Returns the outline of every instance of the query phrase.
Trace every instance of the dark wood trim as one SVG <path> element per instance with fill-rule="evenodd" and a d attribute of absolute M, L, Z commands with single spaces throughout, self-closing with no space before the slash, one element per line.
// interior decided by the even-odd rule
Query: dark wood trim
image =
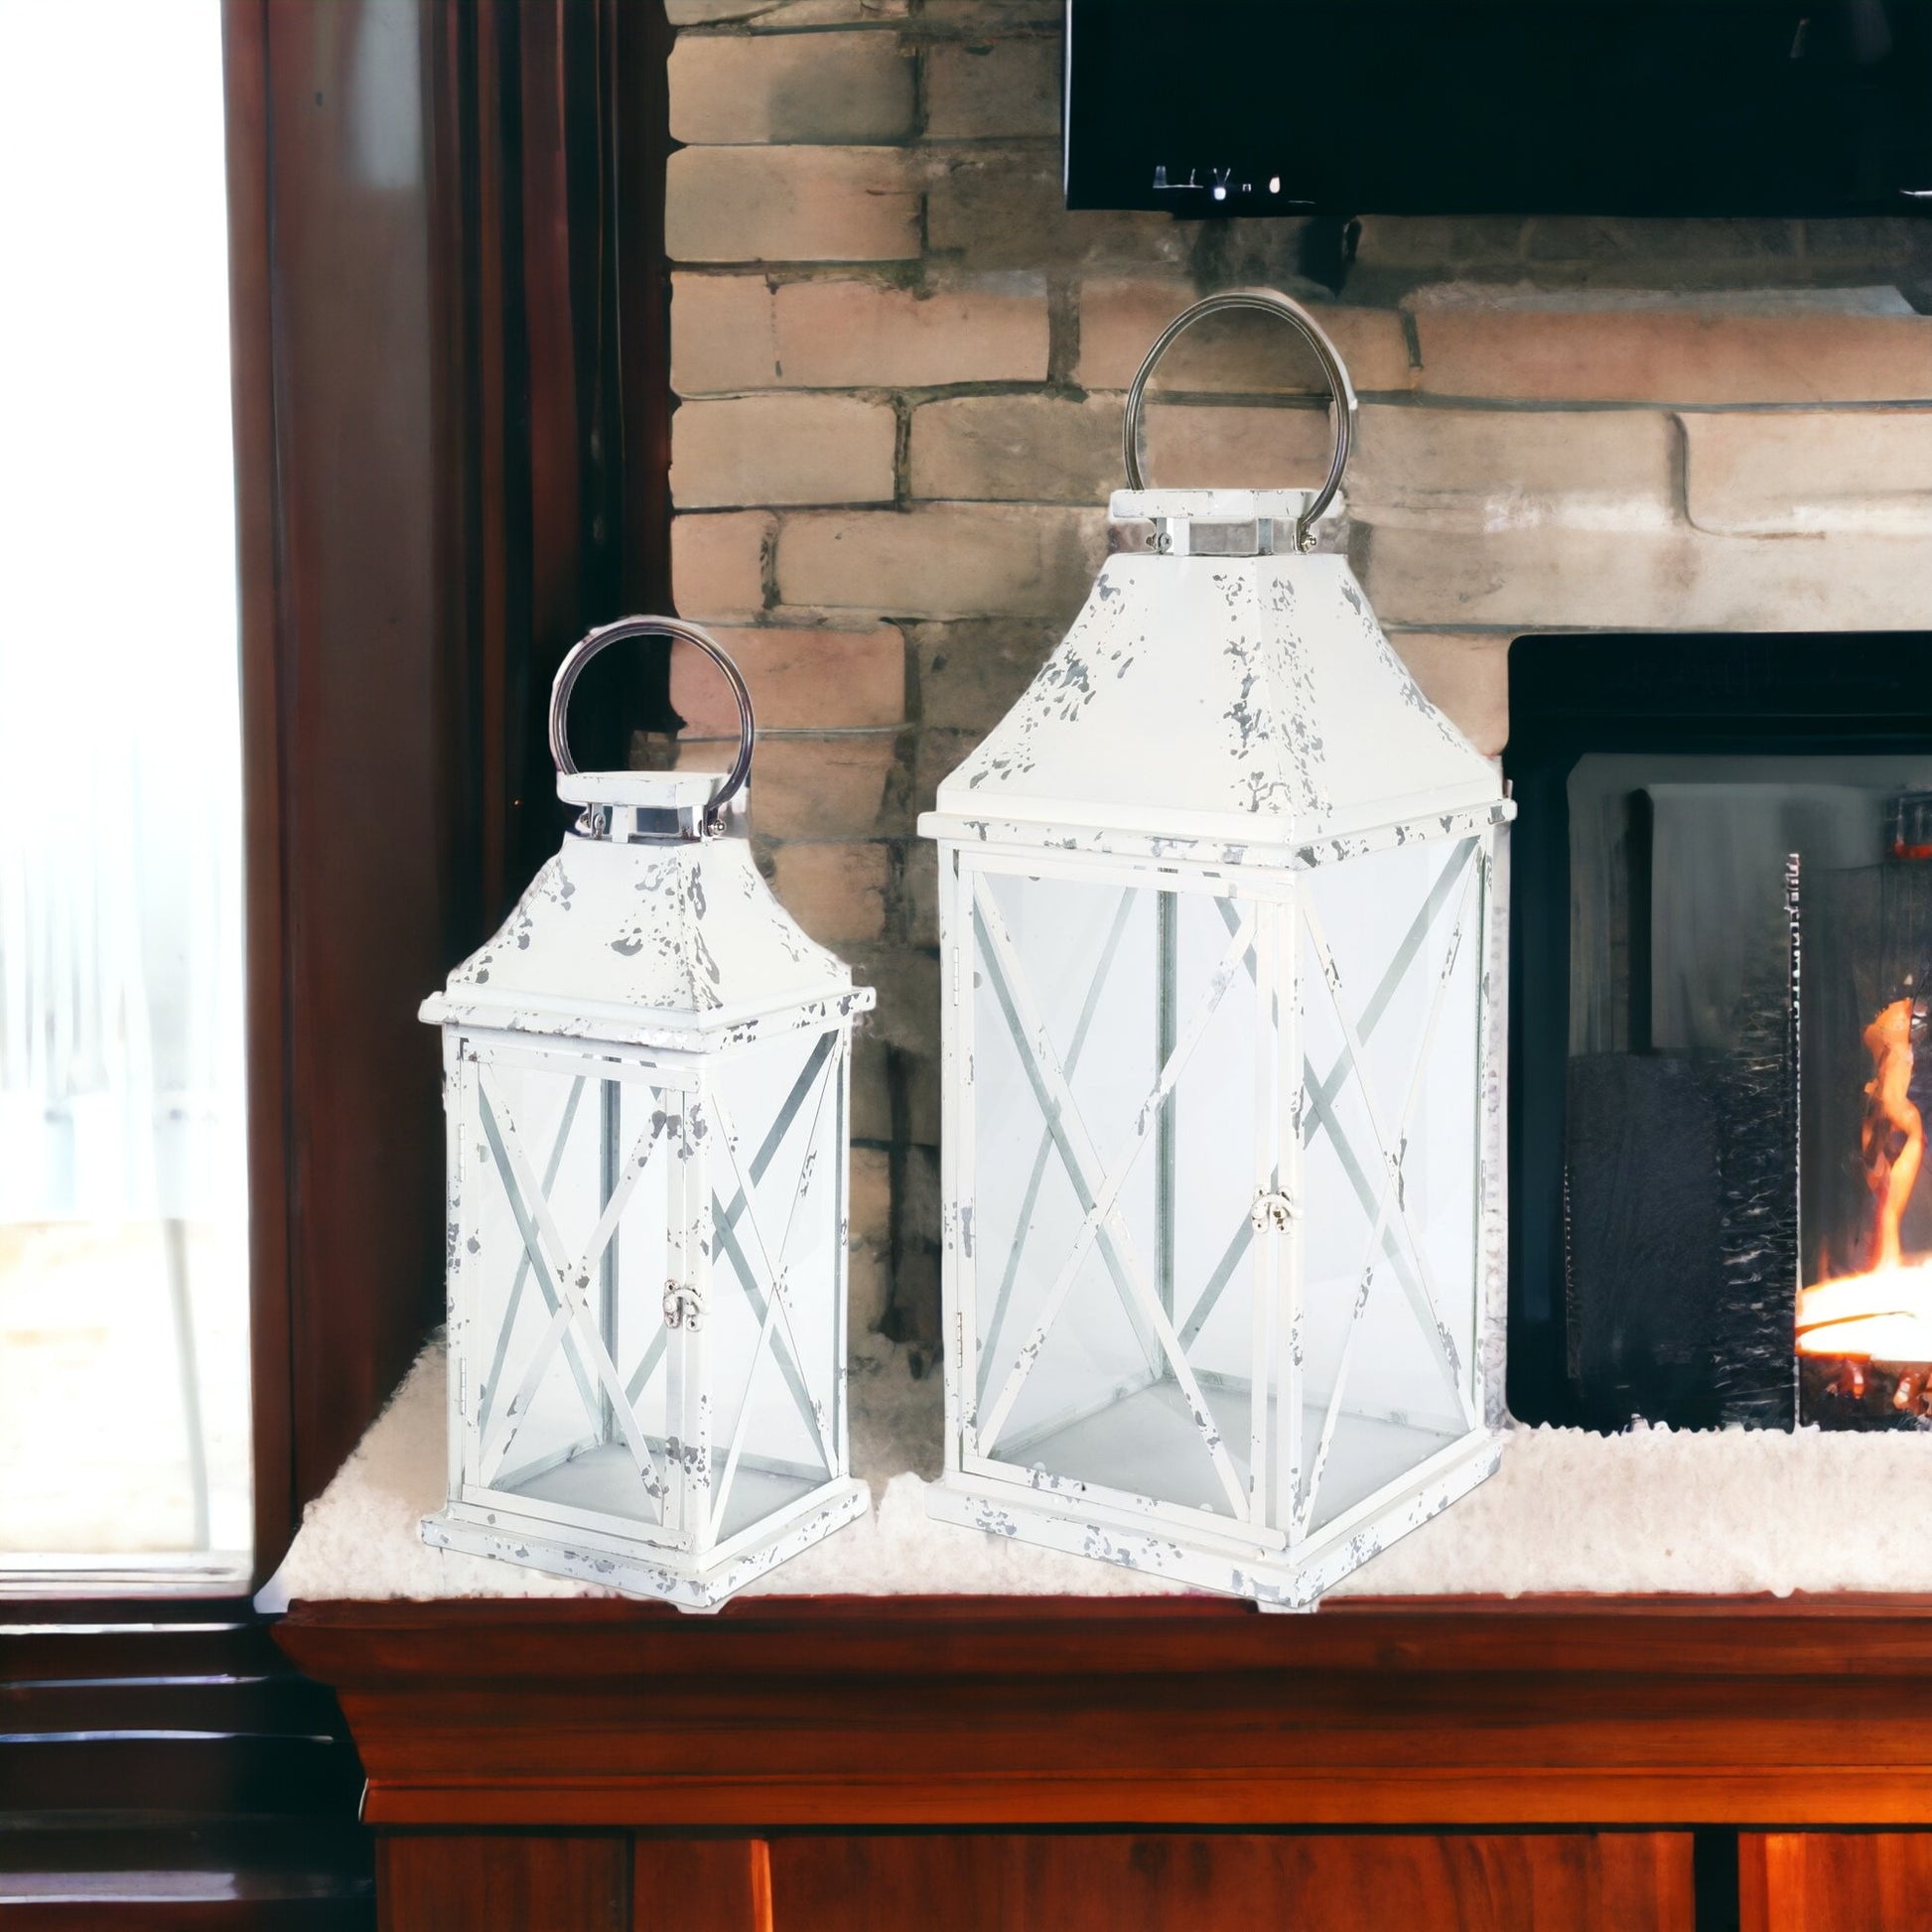
<path fill-rule="evenodd" d="M 1919 1713 L 1932 1686 L 1932 1602 L 1848 1598 L 1338 1602 L 1310 1617 L 1266 1617 L 1241 1604 L 1208 1600 L 744 1599 L 710 1619 L 615 1600 L 298 1605 L 276 1634 L 292 1658 L 338 1690 L 370 1778 L 365 1814 L 374 1825 L 840 1830 L 869 1828 L 1932 1825 L 1932 1741 Z"/>
<path fill-rule="evenodd" d="M 441 1312 L 442 1140 L 436 1043 L 415 1006 L 495 923 L 559 834 L 544 728 L 551 671 L 584 628 L 668 594 L 667 280 L 661 258 L 666 28 L 661 5 L 605 0 L 434 0 L 413 12 L 416 90 L 372 106 L 362 34 L 389 30 L 361 0 L 224 0 L 247 861 L 257 1582 L 279 1563 L 302 1507 L 334 1474 Z M 621 762 L 628 725 L 662 711 L 661 669 L 612 657 L 585 695 L 579 756 Z M 408 72 L 404 54 L 384 48 L 384 72 Z"/>
<path fill-rule="evenodd" d="M 291 1379 L 289 1155 L 287 983 L 281 966 L 288 945 L 282 820 L 283 697 L 277 657 L 249 641 L 274 637 L 280 623 L 280 579 L 274 492 L 276 454 L 267 104 L 268 17 L 259 0 L 227 0 L 222 9 L 229 243 L 232 401 L 236 480 L 246 917 L 246 1053 L 249 1136 L 251 1358 L 256 1585 L 279 1563 L 296 1521 Z"/>
<path fill-rule="evenodd" d="M 235 397 L 247 849 L 258 1569 L 278 1563 L 300 1506 L 328 1481 L 439 1313 L 441 1155 L 436 1046 L 413 1010 L 475 930 L 475 891 L 443 828 L 463 824 L 461 720 L 447 674 L 463 613 L 451 613 L 438 504 L 462 474 L 460 444 L 439 401 L 435 307 L 436 9 L 410 17 L 416 47 L 375 49 L 401 90 L 385 97 L 366 37 L 386 30 L 371 9 L 348 0 L 228 0 Z"/>

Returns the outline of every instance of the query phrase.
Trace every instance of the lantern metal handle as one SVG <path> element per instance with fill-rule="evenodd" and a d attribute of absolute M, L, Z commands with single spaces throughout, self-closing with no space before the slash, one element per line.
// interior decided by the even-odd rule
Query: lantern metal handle
<path fill-rule="evenodd" d="M 625 640 L 659 635 L 691 644 L 717 664 L 731 686 L 739 716 L 739 747 L 732 766 L 704 806 L 704 828 L 715 830 L 725 805 L 745 784 L 752 762 L 756 732 L 752 699 L 744 677 L 726 651 L 703 628 L 672 617 L 647 616 L 622 619 L 591 630 L 571 648 L 559 665 L 553 684 L 548 725 L 549 746 L 555 766 L 561 775 L 579 771 L 567 743 L 567 711 L 576 682 L 589 661 L 609 645 Z"/>
<path fill-rule="evenodd" d="M 1331 341 L 1305 307 L 1272 290 L 1241 290 L 1210 295 L 1176 316 L 1154 343 L 1133 380 L 1128 393 L 1123 430 L 1125 467 L 1130 488 L 1138 491 L 1147 488 L 1138 452 L 1146 387 L 1159 360 L 1177 338 L 1195 323 L 1213 314 L 1241 311 L 1267 313 L 1287 322 L 1306 340 L 1318 361 L 1334 407 L 1335 444 L 1326 480 L 1296 523 L 1296 549 L 1301 552 L 1314 549 L 1313 527 L 1332 500 L 1340 484 L 1351 448 L 1356 402 L 1347 372 Z"/>

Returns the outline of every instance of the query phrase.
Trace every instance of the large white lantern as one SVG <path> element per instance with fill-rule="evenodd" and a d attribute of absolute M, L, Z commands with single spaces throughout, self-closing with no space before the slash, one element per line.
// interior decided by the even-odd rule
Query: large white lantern
<path fill-rule="evenodd" d="M 722 649 L 694 625 L 650 617 L 594 630 L 563 661 L 553 689 L 549 728 L 561 798 L 581 809 L 562 850 L 541 869 L 501 929 L 421 1010 L 444 1030 L 448 1131 L 449 1501 L 421 1530 L 427 1542 L 710 1609 L 759 1574 L 865 1511 L 868 1491 L 849 1471 L 845 1392 L 849 1057 L 853 1017 L 874 1003 L 837 958 L 807 938 L 768 892 L 750 851 L 745 791 L 754 740 L 750 695 Z M 685 640 L 709 654 L 729 676 L 742 714 L 738 756 L 729 773 L 576 772 L 564 735 L 569 694 L 586 661 L 613 641 L 651 634 Z"/>
<path fill-rule="evenodd" d="M 1150 351 L 1127 402 L 1128 489 L 1112 497 L 1113 551 L 1074 625 L 1015 708 L 940 789 L 920 829 L 938 841 L 942 945 L 946 1468 L 928 1503 L 944 1519 L 1297 1608 L 1494 1469 L 1500 1421 L 1502 929 L 1507 804 L 1493 768 L 1424 697 L 1384 636 L 1342 555 L 1317 553 L 1316 523 L 1335 495 L 1348 453 L 1354 398 L 1332 345 L 1297 304 L 1260 291 L 1214 297 L 1179 316 Z M 1290 320 L 1318 354 L 1334 397 L 1335 457 L 1318 492 L 1141 488 L 1136 435 L 1147 378 L 1168 344 L 1201 315 L 1252 308 Z"/>

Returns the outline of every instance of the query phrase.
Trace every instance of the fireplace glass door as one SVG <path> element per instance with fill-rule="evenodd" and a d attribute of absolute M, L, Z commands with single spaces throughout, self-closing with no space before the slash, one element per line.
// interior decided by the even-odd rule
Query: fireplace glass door
<path fill-rule="evenodd" d="M 1918 714 L 1931 665 L 1924 639 L 1604 640 L 1544 640 L 1517 646 L 1512 667 L 1512 760 L 1519 798 L 1513 1146 L 1518 1239 L 1512 1288 L 1512 1402 L 1526 1418 L 1618 1427 L 1639 1419 L 1688 1426 L 1916 1428 L 1932 1414 L 1932 1182 L 1920 1178 L 1932 1074 L 1932 733 Z"/>

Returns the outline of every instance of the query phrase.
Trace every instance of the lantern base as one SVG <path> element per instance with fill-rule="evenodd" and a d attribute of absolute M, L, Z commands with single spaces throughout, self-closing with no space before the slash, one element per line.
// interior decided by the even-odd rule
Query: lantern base
<path fill-rule="evenodd" d="M 928 1515 L 940 1520 L 1096 1560 L 1209 1590 L 1249 1598 L 1265 1609 L 1311 1609 L 1323 1593 L 1398 1538 L 1440 1513 L 1495 1471 L 1503 1449 L 1499 1435 L 1482 1429 L 1460 1439 L 1292 1550 L 1263 1550 L 1228 1519 L 1200 1512 L 1198 1522 L 1178 1523 L 1178 1511 L 1167 1510 L 1151 1528 L 1149 1513 L 1124 1496 L 1103 1502 L 1072 1487 L 1034 1487 L 1018 1466 L 1010 1479 L 950 1469 L 925 1490 Z"/>
<path fill-rule="evenodd" d="M 713 1612 L 757 1578 L 868 1512 L 871 1492 L 863 1480 L 844 1476 L 814 1491 L 802 1512 L 783 1512 L 764 1536 L 753 1531 L 732 1539 L 720 1557 L 698 1558 L 643 1542 L 577 1532 L 456 1502 L 420 1522 L 420 1535 L 428 1546 L 496 1560 L 664 1601 L 688 1612 Z"/>

